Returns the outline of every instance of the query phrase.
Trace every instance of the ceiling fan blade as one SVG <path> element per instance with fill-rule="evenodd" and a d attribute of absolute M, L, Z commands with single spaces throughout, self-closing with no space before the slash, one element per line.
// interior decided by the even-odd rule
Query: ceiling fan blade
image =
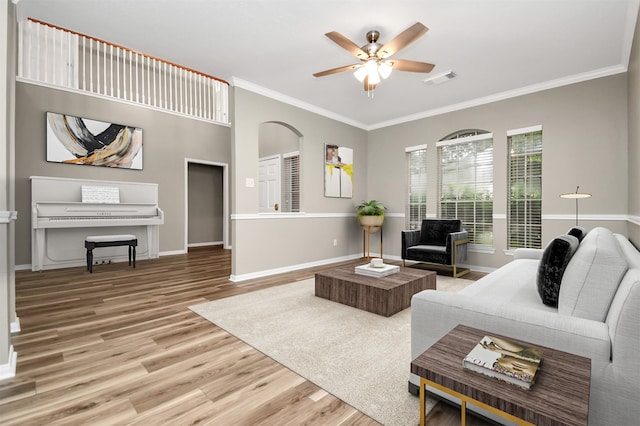
<path fill-rule="evenodd" d="M 421 23 L 418 22 L 404 31 L 380 48 L 377 53 L 377 56 L 383 59 L 388 57 L 396 53 L 423 35 L 428 31 L 428 28 Z"/>
<path fill-rule="evenodd" d="M 370 56 L 365 52 L 358 46 L 353 42 L 338 32 L 333 31 L 325 34 L 326 36 L 337 44 L 342 47 L 353 55 L 361 59 L 366 59 Z"/>
<path fill-rule="evenodd" d="M 337 73 L 351 70 L 355 70 L 358 65 L 357 64 L 353 64 L 353 65 L 344 66 L 327 70 L 320 72 L 314 73 L 313 76 L 318 77 L 320 77 Z"/>
<path fill-rule="evenodd" d="M 389 60 L 391 63 L 394 70 L 413 72 L 426 73 L 431 72 L 435 65 L 433 64 L 415 61 L 398 59 Z"/>

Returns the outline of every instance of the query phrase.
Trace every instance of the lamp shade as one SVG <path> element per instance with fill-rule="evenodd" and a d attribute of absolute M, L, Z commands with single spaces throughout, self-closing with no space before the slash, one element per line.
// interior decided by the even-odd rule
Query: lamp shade
<path fill-rule="evenodd" d="M 377 69 L 367 74 L 368 76 L 368 83 L 371 85 L 376 85 L 381 82 L 380 76 L 377 70 Z"/>
<path fill-rule="evenodd" d="M 578 224 L 578 201 L 579 199 L 590 198 L 592 195 L 588 193 L 583 193 L 579 192 L 579 186 L 577 186 L 576 191 L 571 193 L 566 193 L 558 195 L 562 198 L 569 199 L 574 199 L 575 201 L 576 223 L 576 227 Z"/>
<path fill-rule="evenodd" d="M 384 61 L 379 64 L 378 71 L 380 75 L 383 79 L 385 79 L 389 77 L 393 69 L 391 65 L 388 62 Z"/>
<path fill-rule="evenodd" d="M 355 78 L 360 82 L 363 82 L 367 74 L 367 72 L 364 66 L 359 66 L 354 73 Z"/>

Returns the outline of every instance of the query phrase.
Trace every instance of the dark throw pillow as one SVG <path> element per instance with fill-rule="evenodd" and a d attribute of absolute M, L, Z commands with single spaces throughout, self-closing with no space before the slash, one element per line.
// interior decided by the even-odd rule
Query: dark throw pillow
<path fill-rule="evenodd" d="M 582 241 L 587 232 L 586 232 L 585 228 L 584 228 L 580 226 L 573 226 L 567 233 L 567 235 L 571 235 L 577 238 L 579 243 L 580 242 Z"/>
<path fill-rule="evenodd" d="M 560 235 L 548 244 L 543 253 L 538 267 L 537 280 L 537 289 L 543 303 L 550 306 L 557 307 L 561 282 L 565 269 L 579 245 L 578 239 L 572 235 Z"/>

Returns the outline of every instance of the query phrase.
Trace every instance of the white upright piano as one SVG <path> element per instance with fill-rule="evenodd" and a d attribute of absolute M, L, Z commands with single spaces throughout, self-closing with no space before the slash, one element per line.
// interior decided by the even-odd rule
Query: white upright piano
<path fill-rule="evenodd" d="M 135 234 L 138 238 L 137 258 L 157 258 L 159 254 L 159 225 L 164 224 L 164 213 L 158 206 L 158 184 L 31 176 L 32 225 L 32 271 L 65 267 L 86 265 L 86 253 L 84 247 L 84 239 L 90 235 Z M 109 247 L 95 251 L 94 261 L 128 261 L 128 252 L 120 247 Z"/>

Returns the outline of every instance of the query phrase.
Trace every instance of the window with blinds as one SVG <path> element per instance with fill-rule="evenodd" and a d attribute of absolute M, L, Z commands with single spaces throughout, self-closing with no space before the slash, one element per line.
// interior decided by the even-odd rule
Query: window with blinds
<path fill-rule="evenodd" d="M 508 248 L 512 249 L 525 247 L 530 248 L 542 248 L 542 130 L 541 126 L 526 128 L 507 132 L 509 154 L 508 161 L 509 201 L 507 218 L 508 222 Z"/>
<path fill-rule="evenodd" d="M 470 243 L 478 245 L 493 245 L 493 137 L 491 133 L 479 131 L 470 136 L 466 136 L 470 131 L 464 131 L 465 135 L 461 137 L 456 134 L 450 135 L 447 140 L 443 140 L 437 143 L 439 163 L 439 214 L 441 218 L 456 218 L 461 220 L 464 228 L 469 234 Z"/>
<path fill-rule="evenodd" d="M 301 193 L 300 188 L 300 156 L 298 152 L 283 155 L 284 168 L 283 169 L 283 187 L 282 192 L 283 196 L 282 209 L 283 212 L 300 212 L 300 197 Z"/>
<path fill-rule="evenodd" d="M 420 229 L 422 221 L 426 216 L 427 184 L 427 150 L 426 145 L 416 147 L 406 148 L 407 165 L 408 173 L 408 197 L 405 216 L 406 220 L 406 229 Z"/>

